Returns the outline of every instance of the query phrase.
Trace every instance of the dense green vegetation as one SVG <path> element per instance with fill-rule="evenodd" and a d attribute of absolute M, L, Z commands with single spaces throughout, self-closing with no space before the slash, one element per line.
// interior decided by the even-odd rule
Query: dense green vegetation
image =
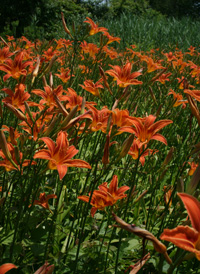
<path fill-rule="evenodd" d="M 13 35 L 20 38 L 23 35 L 30 39 L 49 39 L 58 38 L 64 35 L 61 23 L 61 19 L 60 12 L 64 13 L 66 20 L 70 26 L 72 22 L 81 23 L 88 16 L 111 28 L 113 34 L 126 37 L 126 43 L 139 43 L 140 45 L 161 46 L 160 42 L 164 40 L 163 45 L 167 37 L 170 43 L 177 43 L 180 47 L 184 39 L 187 44 L 198 44 L 199 18 L 200 8 L 196 0 L 182 1 L 174 0 L 169 1 L 145 0 L 140 1 L 128 0 L 112 0 L 108 1 L 98 0 L 93 1 L 69 0 L 48 1 L 42 0 L 28 0 L 24 1 L 8 0 L 2 0 L 0 7 L 0 34 L 3 38 L 7 35 Z M 191 41 L 195 38 L 198 41 Z"/>

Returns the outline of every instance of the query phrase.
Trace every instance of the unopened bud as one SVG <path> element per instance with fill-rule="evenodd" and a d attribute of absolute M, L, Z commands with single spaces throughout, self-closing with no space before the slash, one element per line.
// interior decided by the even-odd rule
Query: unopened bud
<path fill-rule="evenodd" d="M 60 122 L 61 117 L 59 116 L 55 116 L 57 117 L 54 117 L 50 124 L 47 128 L 47 129 L 43 134 L 44 138 L 45 136 L 49 136 L 50 133 L 54 130 L 55 126 L 55 125 L 59 119 Z"/>
<path fill-rule="evenodd" d="M 196 117 L 199 125 L 200 127 L 200 114 L 198 109 L 194 101 L 190 95 L 188 94 L 186 94 L 188 101 L 189 104 L 191 109 L 192 114 Z"/>
<path fill-rule="evenodd" d="M 171 160 L 173 156 L 174 151 L 174 147 L 171 147 L 170 150 L 167 155 L 163 163 L 164 166 L 166 166 Z"/>
<path fill-rule="evenodd" d="M 27 112 L 32 122 L 34 123 L 34 120 L 31 112 L 29 106 L 27 102 L 25 100 L 24 104 Z"/>
<path fill-rule="evenodd" d="M 35 68 L 33 72 L 33 76 L 36 77 L 38 74 L 40 62 L 40 57 L 37 57 L 36 67 Z"/>
<path fill-rule="evenodd" d="M 43 76 L 42 79 L 44 87 L 48 86 L 45 76 Z"/>
<path fill-rule="evenodd" d="M 82 99 L 81 112 L 81 114 L 83 114 L 85 109 L 85 104 L 86 102 L 85 95 Z"/>
<path fill-rule="evenodd" d="M 180 180 L 177 181 L 177 185 L 176 190 L 178 192 L 184 192 L 184 181 L 182 177 L 181 176 Z M 186 191 L 187 193 L 191 192 L 189 190 L 189 185 L 188 188 L 188 192 Z"/>
<path fill-rule="evenodd" d="M 110 135 L 107 135 L 106 140 L 106 142 L 104 148 L 104 152 L 103 156 L 102 161 L 105 167 L 109 162 L 109 151 L 110 139 Z"/>
<path fill-rule="evenodd" d="M 0 129 L 0 146 L 3 152 L 7 159 L 7 160 L 11 161 L 9 160 L 13 158 L 12 157 L 8 148 L 7 142 L 3 131 L 4 130 Z"/>
<path fill-rule="evenodd" d="M 196 169 L 193 175 L 192 176 L 190 183 L 188 185 L 186 192 L 187 193 L 192 195 L 196 189 L 199 183 L 200 179 L 200 164 Z"/>
<path fill-rule="evenodd" d="M 37 77 L 39 69 L 40 63 L 40 57 L 37 57 L 36 67 L 35 68 L 33 72 L 33 76 L 31 84 L 32 86 L 34 82 L 36 77 Z"/>
<path fill-rule="evenodd" d="M 64 17 L 63 11 L 62 13 L 61 11 L 61 16 L 64 29 L 67 34 L 73 39 L 73 37 L 71 33 L 67 27 Z"/>
<path fill-rule="evenodd" d="M 18 169 L 18 167 L 14 161 L 13 160 L 10 152 L 8 148 L 8 146 L 4 133 L 2 129 L 0 129 L 0 146 L 6 158 L 6 159 L 10 161 L 14 167 Z"/>
<path fill-rule="evenodd" d="M 53 93 L 54 99 L 58 107 L 63 114 L 64 116 L 68 116 L 69 113 L 68 112 L 62 104 L 61 102 L 55 93 Z"/>
<path fill-rule="evenodd" d="M 47 67 L 43 73 L 44 74 L 48 73 L 51 69 L 53 65 L 53 64 L 57 58 L 57 57 L 55 54 L 50 61 L 49 65 Z"/>
<path fill-rule="evenodd" d="M 15 156 L 17 163 L 20 164 L 20 152 L 18 147 L 16 145 L 14 148 Z"/>
<path fill-rule="evenodd" d="M 167 69 L 168 68 L 164 68 L 161 72 L 159 72 L 156 76 L 151 79 L 151 82 L 155 82 Z"/>
<path fill-rule="evenodd" d="M 122 146 L 122 149 L 119 156 L 121 158 L 125 157 L 130 149 L 131 146 L 133 142 L 134 138 L 134 134 L 131 134 L 124 142 Z"/>
<path fill-rule="evenodd" d="M 2 41 L 5 46 L 9 48 L 9 46 L 5 40 L 0 36 L 0 40 Z"/>
<path fill-rule="evenodd" d="M 51 72 L 50 74 L 50 79 L 49 84 L 50 82 L 50 87 L 53 88 L 53 76 Z"/>
<path fill-rule="evenodd" d="M 155 115 L 157 117 L 160 115 L 162 107 L 162 103 L 158 108 L 158 109 Z"/>
<path fill-rule="evenodd" d="M 19 110 L 14 107 L 10 104 L 8 103 L 4 103 L 6 107 L 12 111 L 16 116 L 17 118 L 23 121 L 26 121 L 27 120 L 25 115 Z"/>
<path fill-rule="evenodd" d="M 150 94 L 154 102 L 157 104 L 157 101 L 155 96 L 151 87 L 149 85 L 149 88 Z"/>
<path fill-rule="evenodd" d="M 61 125 L 61 129 L 66 127 L 75 115 L 77 111 L 78 107 L 78 105 L 76 105 L 69 113 L 65 119 L 63 121 Z"/>
<path fill-rule="evenodd" d="M 108 83 L 106 77 L 105 73 L 101 66 L 99 66 L 99 70 L 104 82 L 104 84 L 110 93 L 112 95 L 113 95 L 112 91 L 111 91 Z"/>
<path fill-rule="evenodd" d="M 1 104 L 0 105 L 0 116 L 3 120 L 3 112 Z"/>

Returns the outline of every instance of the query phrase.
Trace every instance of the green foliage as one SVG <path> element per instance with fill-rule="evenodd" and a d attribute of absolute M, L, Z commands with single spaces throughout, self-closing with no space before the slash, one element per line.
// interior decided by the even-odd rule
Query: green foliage
<path fill-rule="evenodd" d="M 157 0 L 149 0 L 149 2 L 152 8 L 168 16 L 178 17 L 187 16 L 195 17 L 199 17 L 200 13 L 200 9 L 199 2 L 198 0 L 161 0 L 163 1 Z"/>
<path fill-rule="evenodd" d="M 110 9 L 115 15 L 119 15 L 124 12 L 129 12 L 135 15 L 140 15 L 146 13 L 147 9 L 149 9 L 148 1 L 146 0 L 135 0 L 137 1 L 129 0 L 111 0 L 110 3 Z"/>
<path fill-rule="evenodd" d="M 122 47 L 128 46 L 134 44 L 141 50 L 149 50 L 153 48 L 160 48 L 168 50 L 171 49 L 175 49 L 176 46 L 184 50 L 188 49 L 192 45 L 199 48 L 199 35 L 200 21 L 192 19 L 188 17 L 184 17 L 180 19 L 168 18 L 160 14 L 154 14 L 153 16 L 151 12 L 143 16 L 136 16 L 129 13 L 124 13 L 117 17 L 113 17 L 112 20 L 106 20 L 103 22 L 104 26 L 111 30 L 109 31 L 122 39 L 120 45 Z"/>

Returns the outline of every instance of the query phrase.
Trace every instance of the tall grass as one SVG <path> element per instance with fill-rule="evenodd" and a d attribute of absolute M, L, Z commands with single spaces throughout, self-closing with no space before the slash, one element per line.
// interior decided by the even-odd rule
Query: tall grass
<path fill-rule="evenodd" d="M 164 49 L 175 49 L 175 47 L 185 50 L 190 46 L 199 47 L 200 41 L 200 35 L 199 31 L 200 27 L 200 21 L 194 20 L 192 18 L 186 17 L 179 19 L 171 18 L 167 18 L 163 16 L 154 16 L 150 17 L 146 16 L 140 16 L 129 14 L 123 14 L 119 17 L 109 18 L 103 22 L 102 22 L 104 26 L 108 28 L 110 32 L 122 39 L 120 46 L 122 47 L 128 46 L 132 44 L 136 44 L 141 50 L 147 50 L 158 47 Z"/>

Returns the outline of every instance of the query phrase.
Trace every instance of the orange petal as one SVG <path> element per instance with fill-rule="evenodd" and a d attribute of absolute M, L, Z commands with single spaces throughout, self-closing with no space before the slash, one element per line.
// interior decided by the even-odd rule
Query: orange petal
<path fill-rule="evenodd" d="M 167 145 L 167 141 L 164 136 L 158 133 L 154 134 L 156 135 L 152 135 L 154 136 L 150 138 L 153 140 L 156 140 L 161 142 L 165 144 L 166 145 Z"/>
<path fill-rule="evenodd" d="M 185 193 L 178 193 L 178 195 L 182 200 L 190 218 L 193 228 L 195 228 L 200 234 L 200 203 L 197 199 L 190 195 Z"/>
<path fill-rule="evenodd" d="M 67 160 L 63 163 L 66 165 L 70 167 L 76 167 L 83 168 L 87 168 L 91 169 L 91 166 L 86 162 L 83 160 L 76 159 L 72 160 Z"/>
<path fill-rule="evenodd" d="M 198 250 L 195 248 L 195 244 L 196 244 L 198 240 L 199 234 L 195 229 L 188 226 L 179 226 L 174 229 L 170 230 L 171 229 L 164 229 L 164 232 L 161 234 L 160 239 L 172 242 L 172 243 L 181 248 L 190 252 L 196 253 L 196 255 L 200 256 L 200 250 Z"/>
<path fill-rule="evenodd" d="M 41 151 L 35 153 L 34 157 L 32 158 L 37 159 L 35 158 L 50 160 L 52 159 L 49 151 L 45 150 L 41 150 Z"/>
<path fill-rule="evenodd" d="M 91 211 L 91 215 L 93 218 L 95 214 L 97 210 L 97 208 L 96 207 L 92 207 Z"/>
<path fill-rule="evenodd" d="M 55 145 L 53 141 L 51 141 L 53 140 L 48 137 L 44 137 L 40 138 L 41 141 L 42 139 L 43 143 L 44 141 L 47 146 L 51 154 L 53 154 L 53 153 L 55 149 Z"/>
<path fill-rule="evenodd" d="M 115 195 L 115 194 L 117 191 L 118 183 L 118 179 L 117 175 L 114 175 L 111 182 L 109 187 L 109 191 L 111 195 Z"/>
<path fill-rule="evenodd" d="M 57 168 L 59 175 L 60 180 L 62 180 L 65 175 L 66 175 L 68 167 L 65 165 L 57 165 Z"/>
<path fill-rule="evenodd" d="M 15 264 L 10 263 L 6 263 L 0 266 L 0 274 L 2 274 L 6 273 L 10 270 L 14 268 L 17 269 L 17 266 L 13 265 Z"/>
<path fill-rule="evenodd" d="M 90 197 L 83 195 L 82 196 L 78 196 L 77 198 L 85 202 L 89 202 L 89 199 Z"/>

